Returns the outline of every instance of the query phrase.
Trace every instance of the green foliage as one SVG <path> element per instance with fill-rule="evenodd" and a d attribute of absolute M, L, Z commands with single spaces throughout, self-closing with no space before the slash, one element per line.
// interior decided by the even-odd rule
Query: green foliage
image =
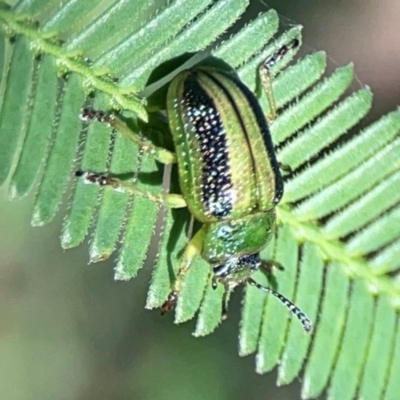
<path fill-rule="evenodd" d="M 396 274 L 400 266 L 400 163 L 400 111 L 392 112 L 354 135 L 346 135 L 370 109 L 372 97 L 369 88 L 363 88 L 347 97 L 343 97 L 353 78 L 352 65 L 339 68 L 321 81 L 326 64 L 324 52 L 310 53 L 285 69 L 294 55 L 292 51 L 275 67 L 273 89 L 280 112 L 271 129 L 279 160 L 295 171 L 286 178 L 284 199 L 276 210 L 280 226 L 276 240 L 261 255 L 266 259 L 274 259 L 286 267 L 275 274 L 279 291 L 300 306 L 316 324 L 309 337 L 279 303 L 252 287 L 245 287 L 239 338 L 239 354 L 244 355 L 256 352 L 256 370 L 263 374 L 278 365 L 278 384 L 290 383 L 303 369 L 303 398 L 317 397 L 327 386 L 330 399 L 352 399 L 357 391 L 362 399 L 398 399 L 400 367 L 400 334 L 398 313 L 400 290 Z M 156 2 L 131 0 L 100 2 L 22 0 L 13 7 L 1 6 L 0 16 L 3 32 L 1 39 L 0 183 L 9 178 L 9 197 L 14 200 L 23 196 L 38 183 L 32 221 L 33 225 L 44 225 L 52 220 L 71 181 L 73 192 L 62 230 L 62 247 L 69 248 L 79 245 L 91 229 L 90 256 L 92 261 L 104 260 L 119 246 L 115 278 L 126 280 L 134 277 L 142 266 L 151 240 L 158 244 L 158 255 L 148 293 L 146 308 L 158 308 L 166 298 L 187 238 L 189 216 L 186 210 L 163 210 L 161 231 L 153 231 L 160 211 L 156 204 L 76 181 L 72 178 L 75 169 L 133 175 L 144 189 L 155 194 L 161 190 L 162 172 L 159 166 L 122 136 L 113 136 L 105 126 L 95 123 L 83 127 L 77 115 L 85 103 L 102 110 L 119 109 L 147 120 L 147 113 L 139 93 L 145 86 L 151 71 L 161 63 L 186 52 L 203 50 L 210 45 L 238 19 L 249 3 L 245 0 L 176 0 L 159 9 Z M 257 65 L 284 43 L 301 38 L 299 26 L 277 35 L 279 22 L 276 12 L 270 11 L 261 15 L 227 40 L 213 47 L 212 53 L 234 66 L 245 83 L 254 89 Z M 188 273 L 176 309 L 175 322 L 185 322 L 198 314 L 194 336 L 203 336 L 215 330 L 220 321 L 222 289 L 211 290 L 211 272 L 207 264 L 198 258 Z M 264 276 L 257 272 L 256 279 L 263 284 L 269 284 Z M 261 103 L 268 114 L 267 100 L 262 96 Z M 172 174 L 172 188 L 176 190 L 176 180 Z M 94 92 L 94 100 L 86 96 Z"/>

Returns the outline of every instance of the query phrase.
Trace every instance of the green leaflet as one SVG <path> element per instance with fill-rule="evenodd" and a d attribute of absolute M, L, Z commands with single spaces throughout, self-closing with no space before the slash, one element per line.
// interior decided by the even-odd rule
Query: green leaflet
<path fill-rule="evenodd" d="M 188 214 L 186 210 L 167 210 L 165 217 L 157 254 L 157 261 L 152 274 L 151 282 L 148 293 L 146 304 L 146 308 L 152 309 L 160 307 L 167 297 L 170 290 L 171 281 L 177 272 L 179 265 L 180 256 L 187 241 L 185 236 L 187 231 Z"/>
<path fill-rule="evenodd" d="M 44 0 L 22 0 L 17 3 L 14 8 L 14 12 L 18 15 L 31 15 L 37 17 L 45 15 L 50 10 L 55 7 L 54 3 Z M 66 2 L 66 0 L 62 0 L 59 5 L 60 9 Z"/>
<path fill-rule="evenodd" d="M 222 43 L 213 51 L 213 55 L 219 58 L 223 58 L 228 64 L 235 68 L 239 67 L 247 61 L 259 50 L 263 48 L 266 42 L 268 42 L 277 31 L 279 24 L 279 19 L 277 13 L 273 10 L 266 12 L 243 28 L 240 35 L 235 35 Z M 264 42 L 258 40 L 261 34 L 264 38 Z M 253 44 L 249 47 L 249 43 Z"/>
<path fill-rule="evenodd" d="M 155 15 L 151 25 L 144 26 L 139 30 L 122 41 L 109 51 L 99 57 L 94 62 L 94 68 L 99 69 L 105 69 L 117 74 L 117 76 L 123 76 L 128 73 L 139 68 L 139 66 L 145 63 L 145 60 L 150 59 L 154 56 L 159 57 L 159 52 L 166 48 L 165 45 L 180 32 L 188 20 L 192 20 L 210 4 L 212 0 L 203 0 L 195 2 L 188 2 L 184 0 L 177 0 L 170 3 L 169 7 L 165 7 L 164 10 Z M 152 68 L 147 71 L 147 73 L 151 72 Z M 159 64 L 161 59 L 159 58 L 157 64 Z"/>
<path fill-rule="evenodd" d="M 332 263 L 327 266 L 328 269 L 324 287 L 325 289 L 322 302 L 320 322 L 316 330 L 314 338 L 314 342 L 306 364 L 302 394 L 306 398 L 312 398 L 316 397 L 322 392 L 330 377 L 340 345 L 342 332 L 344 328 L 345 322 L 348 299 L 349 281 L 343 274 L 340 268 L 340 264 Z"/>
<path fill-rule="evenodd" d="M 224 290 L 222 286 L 219 285 L 215 291 L 211 285 L 211 277 L 208 282 L 197 320 L 195 330 L 192 334 L 196 337 L 201 337 L 211 333 L 215 331 L 215 330 L 221 322 L 222 302 L 222 298 Z"/>
<path fill-rule="evenodd" d="M 81 122 L 75 117 L 79 114 L 84 102 L 84 93 L 81 80 L 78 75 L 72 75 L 65 84 L 63 88 L 63 100 L 60 106 L 60 112 L 54 138 L 49 151 L 49 155 L 45 163 L 44 171 L 39 190 L 35 200 L 32 221 L 33 226 L 40 226 L 50 222 L 53 218 L 60 204 L 68 182 L 73 172 L 72 169 L 73 162 L 78 148 Z"/>
<path fill-rule="evenodd" d="M 395 334 L 395 315 L 390 309 L 390 305 L 385 297 L 381 296 L 377 302 L 375 309 L 375 319 L 371 336 L 369 349 L 361 382 L 361 387 L 360 396 L 366 399 L 377 399 L 384 391 L 388 372 L 390 368 L 392 354 L 390 354 L 391 346 L 382 346 L 382 343 L 393 343 Z"/>
<path fill-rule="evenodd" d="M 159 209 L 158 205 L 136 197 L 133 202 L 126 225 L 124 238 L 119 255 L 116 268 L 115 278 L 126 280 L 136 276 L 138 270 L 143 266 L 156 223 Z M 143 189 L 155 194 L 159 191 L 159 186 L 161 181 L 155 161 L 150 157 L 144 155 L 140 165 L 138 186 Z M 140 176 L 151 176 L 147 184 L 140 181 Z"/>
<path fill-rule="evenodd" d="M 337 148 L 335 152 L 329 157 L 322 158 L 287 183 L 285 199 L 288 201 L 293 201 L 307 196 L 329 186 L 333 183 L 343 178 L 358 167 L 360 168 L 364 164 L 374 155 L 380 151 L 390 151 L 386 148 L 394 141 L 398 135 L 400 130 L 400 116 L 399 112 L 392 112 L 382 117 L 378 120 L 362 131 L 350 141 Z M 374 163 L 372 162 L 369 168 L 372 169 Z"/>
<path fill-rule="evenodd" d="M 100 54 L 104 54 L 108 50 L 116 47 L 123 37 L 123 40 L 132 33 L 132 27 L 138 27 L 145 24 L 150 18 L 151 13 L 155 12 L 156 7 L 155 2 L 148 1 L 144 2 L 138 2 L 134 0 L 120 0 L 107 8 L 96 18 L 92 18 L 91 21 L 75 30 L 66 38 L 65 48 L 69 52 L 82 52 L 91 59 L 97 58 Z M 103 21 L 107 21 L 106 25 Z"/>
<path fill-rule="evenodd" d="M 51 36 L 55 34 L 66 35 L 70 32 L 73 32 L 81 26 L 86 25 L 90 22 L 93 16 L 100 12 L 101 9 L 105 7 L 106 2 L 99 2 L 95 0 L 89 0 L 84 2 L 77 0 L 71 0 L 63 4 L 62 7 L 58 7 L 51 11 L 50 15 L 45 18 L 46 22 L 41 26 L 40 31 L 46 36 Z"/>
<path fill-rule="evenodd" d="M 220 44 L 215 45 L 215 40 L 238 20 L 249 3 L 245 0 L 202 1 L 174 0 L 158 10 L 153 2 L 122 1 L 117 2 L 25 0 L 18 2 L 14 9 L 0 8 L 0 20 L 7 35 L 1 37 L 0 140 L 0 182 L 10 178 L 9 195 L 13 198 L 22 197 L 40 180 L 34 207 L 33 224 L 40 225 L 51 222 L 71 181 L 73 190 L 62 232 L 62 245 L 66 248 L 78 246 L 90 231 L 90 255 L 93 262 L 108 257 L 119 247 L 115 277 L 125 280 L 136 276 L 146 258 L 150 240 L 158 245 L 158 257 L 152 275 L 146 307 L 157 308 L 163 303 L 179 265 L 179 260 L 187 240 L 189 216 L 186 210 L 167 210 L 160 233 L 154 229 L 160 207 L 147 201 L 75 181 L 73 175 L 77 169 L 137 175 L 139 184 L 154 195 L 160 192 L 162 169 L 150 158 L 139 153 L 137 147 L 118 134 L 114 137 L 106 126 L 91 122 L 86 128 L 79 119 L 80 107 L 91 102 L 98 108 L 122 110 L 145 121 L 148 117 L 144 103 L 137 91 L 145 87 L 148 76 L 160 63 L 186 52 L 212 47 L 210 51 L 235 67 L 241 79 L 251 88 L 255 87 L 257 65 L 283 44 L 296 38 L 301 42 L 301 27 L 293 27 L 277 35 L 279 20 L 275 11 L 265 12 Z M 400 337 L 398 310 L 400 303 L 400 288 L 391 274 L 400 268 L 399 189 L 400 111 L 389 113 L 351 137 L 345 136 L 369 110 L 372 96 L 367 87 L 343 98 L 353 78 L 353 65 L 338 68 L 329 76 L 324 75 L 327 60 L 323 51 L 309 54 L 289 65 L 296 54 L 292 50 L 273 69 L 273 89 L 280 112 L 271 127 L 279 161 L 290 166 L 294 172 L 285 177 L 285 195 L 277 210 L 280 226 L 276 240 L 263 253 L 264 258 L 275 258 L 285 266 L 285 271 L 274 272 L 278 290 L 301 306 L 314 322 L 312 337 L 305 336 L 299 325 L 272 296 L 267 297 L 250 286 L 246 289 L 241 315 L 239 350 L 240 355 L 256 353 L 256 370 L 264 373 L 279 364 L 278 384 L 291 382 L 303 368 L 302 394 L 305 399 L 317 396 L 325 389 L 331 399 L 351 399 L 357 389 L 361 397 L 395 399 L 398 395 Z M 175 322 L 185 322 L 198 313 L 194 336 L 203 336 L 215 330 L 220 322 L 222 289 L 212 290 L 210 270 L 202 260 L 196 260 L 185 281 L 176 309 Z M 254 279 L 268 286 L 266 277 L 259 272 Z M 269 111 L 265 97 L 261 95 L 260 101 L 267 115 Z M 145 31 L 150 33 L 143 41 L 137 39 Z M 171 192 L 179 191 L 174 177 Z M 94 100 L 87 100 L 90 92 L 94 93 Z M 40 29 L 30 21 L 40 21 Z M 84 57 L 92 59 L 93 67 Z"/>
<path fill-rule="evenodd" d="M 296 302 L 302 309 L 306 309 L 311 320 L 315 321 L 318 315 L 319 299 L 316 302 L 315 293 L 320 293 L 323 283 L 323 274 L 324 264 L 321 258 L 321 254 L 316 246 L 305 244 L 302 250 L 302 258 L 300 262 L 296 296 Z M 311 339 L 308 335 L 304 335 L 301 324 L 291 323 L 287 335 L 287 345 L 283 352 L 278 373 L 278 384 L 286 384 L 292 381 L 299 373 L 301 369 L 309 347 L 311 343 Z"/>
<path fill-rule="evenodd" d="M 9 69 L 7 77 L 5 81 L 5 89 L 2 108 L 0 115 L 0 182 L 4 183 L 10 171 L 14 153 L 17 151 L 18 142 L 20 137 L 24 134 L 25 124 L 25 115 L 27 111 L 27 104 L 31 91 L 33 67 L 33 61 L 29 52 L 28 43 L 24 40 L 19 40 L 14 47 Z"/>
<path fill-rule="evenodd" d="M 59 83 L 53 59 L 47 56 L 42 60 L 38 62 L 36 74 L 37 74 L 35 92 L 33 96 L 30 114 L 29 123 L 22 148 L 18 166 L 12 177 L 9 189 L 9 195 L 11 199 L 19 198 L 27 193 L 32 187 L 48 150 L 55 118 L 57 99 L 57 95 Z"/>
<path fill-rule="evenodd" d="M 95 225 L 96 224 L 90 246 L 90 261 L 100 261 L 109 257 L 115 249 L 122 227 L 125 222 L 127 211 L 130 207 L 129 201 L 131 197 L 126 193 L 122 193 L 114 191 L 109 187 L 105 187 L 103 195 L 101 199 Z M 125 174 L 138 168 L 137 157 L 137 149 L 134 144 L 121 135 L 115 137 L 114 149 L 110 166 L 110 173 L 115 174 Z"/>
<path fill-rule="evenodd" d="M 280 358 L 286 330 L 289 323 L 289 315 L 280 303 L 270 295 L 264 308 L 262 324 L 256 360 L 256 372 L 263 373 L 273 369 L 276 363 Z M 283 226 L 279 232 L 274 255 L 274 260 L 285 266 L 285 271 L 276 272 L 276 278 L 278 282 L 278 290 L 288 298 L 294 298 L 295 282 L 295 278 L 297 271 L 298 251 L 298 247 L 293 233 L 288 226 Z M 291 321 L 296 324 L 299 321 Z"/>
<path fill-rule="evenodd" d="M 121 79 L 120 86 L 126 88 L 140 90 L 144 88 L 151 71 L 162 62 L 175 57 L 183 53 L 182 46 L 184 46 L 186 52 L 194 52 L 202 50 L 211 42 L 215 40 L 238 19 L 248 5 L 248 0 L 236 0 L 234 8 L 230 0 L 223 0 L 214 3 L 212 7 L 208 9 L 208 12 L 200 15 L 184 30 L 178 33 L 169 45 L 164 47 L 154 54 L 144 58 L 139 66 Z"/>
<path fill-rule="evenodd" d="M 9 42 L 5 39 L 4 35 L 1 35 L 0 42 L 0 68 L 1 73 L 0 78 L 0 87 L 3 91 L 5 87 L 4 83 L 5 75 L 8 71 L 6 67 L 5 69 L 5 65 L 8 64 L 7 59 L 6 61 L 7 52 L 10 48 Z M 0 98 L 3 99 L 4 97 L 4 93 L 1 93 L 1 97 Z"/>
<path fill-rule="evenodd" d="M 86 185 L 77 180 L 67 217 L 65 218 L 61 237 L 61 241 L 63 248 L 70 248 L 79 245 L 84 239 L 87 234 L 93 219 L 100 191 L 100 187 L 93 185 Z M 85 146 L 80 165 L 80 169 L 85 170 L 89 169 L 98 172 L 103 172 L 106 170 L 109 153 L 110 139 L 110 131 L 104 124 L 94 123 L 89 125 L 84 135 L 84 140 Z M 95 99 L 94 106 L 103 109 L 109 109 L 107 96 L 99 96 Z"/>
<path fill-rule="evenodd" d="M 256 351 L 258 345 L 263 317 L 263 310 L 267 298 L 265 294 L 256 288 L 249 285 L 245 286 L 245 292 L 241 316 L 239 340 L 239 355 L 244 356 L 250 354 Z M 273 240 L 261 254 L 262 258 L 266 260 L 274 260 L 275 241 Z M 269 284 L 267 277 L 261 270 L 254 274 L 256 281 L 263 285 L 268 286 Z"/>
<path fill-rule="evenodd" d="M 328 397 L 332 398 L 353 399 L 357 387 L 357 383 L 361 374 L 365 355 L 367 351 L 367 344 L 370 339 L 374 314 L 374 310 L 373 299 L 367 291 L 365 285 L 360 282 L 354 282 L 351 293 L 346 325 L 341 345 L 342 350 L 339 354 L 332 377 L 332 384 L 328 392 Z M 362 314 L 357 310 L 363 308 Z"/>
<path fill-rule="evenodd" d="M 390 361 L 386 367 L 385 376 L 387 379 L 387 386 L 384 392 L 385 396 L 384 398 L 388 400 L 395 400 L 398 393 L 398 380 L 397 380 L 399 368 L 400 368 L 400 363 L 399 359 L 400 355 L 400 345 L 399 347 L 400 331 L 398 325 L 398 320 L 397 323 L 397 327 L 395 335 L 396 335 L 393 342 L 394 346 L 389 347 L 393 353 L 392 354 L 388 361 Z"/>

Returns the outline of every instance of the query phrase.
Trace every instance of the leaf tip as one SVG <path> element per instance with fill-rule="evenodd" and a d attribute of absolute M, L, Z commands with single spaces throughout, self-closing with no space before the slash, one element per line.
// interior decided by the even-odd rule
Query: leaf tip
<path fill-rule="evenodd" d="M 60 237 L 61 247 L 65 250 L 74 247 L 72 236 L 68 226 L 68 224 L 66 224 L 64 228 Z"/>
<path fill-rule="evenodd" d="M 126 273 L 123 269 L 119 268 L 118 269 L 118 264 L 117 266 L 114 270 L 114 280 L 117 281 L 128 281 L 133 278 L 135 277 Z"/>
<path fill-rule="evenodd" d="M 21 194 L 16 183 L 12 182 L 9 187 L 8 194 L 8 199 L 11 201 L 19 199 L 24 194 Z"/>
<path fill-rule="evenodd" d="M 31 225 L 34 227 L 40 227 L 46 225 L 47 221 L 46 222 L 46 218 L 44 218 L 41 211 L 37 209 L 33 212 L 31 220 Z"/>
<path fill-rule="evenodd" d="M 94 263 L 106 260 L 107 259 L 111 256 L 112 252 L 112 250 L 102 249 L 101 250 L 96 246 L 92 244 L 91 248 L 90 249 L 90 258 L 89 262 L 92 263 Z"/>
<path fill-rule="evenodd" d="M 148 291 L 145 307 L 145 309 L 151 310 L 156 308 L 160 307 L 161 303 L 160 304 L 159 298 L 154 291 L 150 288 Z"/>

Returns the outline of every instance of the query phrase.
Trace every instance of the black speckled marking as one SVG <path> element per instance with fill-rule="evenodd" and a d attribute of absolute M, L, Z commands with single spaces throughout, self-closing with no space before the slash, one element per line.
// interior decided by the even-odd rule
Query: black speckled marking
<path fill-rule="evenodd" d="M 200 151 L 203 163 L 202 170 L 202 183 L 201 190 L 202 204 L 204 204 L 205 211 L 216 218 L 222 218 L 227 216 L 231 213 L 232 207 L 232 185 L 228 162 L 228 158 L 227 145 L 225 131 L 218 112 L 213 101 L 204 91 L 198 83 L 194 72 L 187 77 L 184 83 L 183 99 L 186 120 L 192 127 L 200 147 Z"/>

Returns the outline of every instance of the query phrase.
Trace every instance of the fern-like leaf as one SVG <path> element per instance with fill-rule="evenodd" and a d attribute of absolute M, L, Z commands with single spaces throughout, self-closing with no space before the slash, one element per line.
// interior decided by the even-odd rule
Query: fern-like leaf
<path fill-rule="evenodd" d="M 86 103 L 103 110 L 117 109 L 146 121 L 148 116 L 140 95 L 151 72 L 163 62 L 184 53 L 202 50 L 213 44 L 212 53 L 230 63 L 249 87 L 255 88 L 257 65 L 285 43 L 301 38 L 301 27 L 294 27 L 278 35 L 278 16 L 273 10 L 262 14 L 224 42 L 215 45 L 216 39 L 236 22 L 248 5 L 248 0 L 174 0 L 158 10 L 154 2 L 121 1 L 117 2 L 20 0 L 15 6 L 1 5 L 0 16 L 3 32 L 1 39 L 0 183 L 9 178 L 9 194 L 12 199 L 22 197 L 39 181 L 32 219 L 34 225 L 44 225 L 53 219 L 71 180 L 73 192 L 62 230 L 62 247 L 69 248 L 79 245 L 91 229 L 90 257 L 93 262 L 105 259 L 119 246 L 115 278 L 126 280 L 136 275 L 146 259 L 150 241 L 157 238 L 158 253 L 147 298 L 146 308 L 160 307 L 167 295 L 187 239 L 190 217 L 186 210 L 163 210 L 162 228 L 154 239 L 154 229 L 160 210 L 154 203 L 72 180 L 74 169 L 132 175 L 143 189 L 155 194 L 161 190 L 163 174 L 158 165 L 122 136 L 113 136 L 106 127 L 96 122 L 82 127 L 77 114 Z M 329 398 L 342 400 L 354 397 L 396 399 L 399 393 L 400 333 L 398 312 L 400 289 L 394 276 L 400 265 L 399 157 L 400 145 L 400 111 L 394 111 L 351 137 L 345 134 L 365 116 L 371 106 L 372 94 L 366 87 L 344 98 L 353 76 L 353 65 L 343 66 L 321 80 L 325 70 L 325 53 L 319 52 L 307 55 L 285 69 L 295 54 L 292 50 L 273 68 L 276 105 L 282 110 L 270 128 L 280 162 L 290 165 L 294 172 L 286 178 L 285 195 L 277 210 L 279 229 L 276 239 L 261 255 L 266 259 L 274 259 L 286 267 L 276 273 L 279 291 L 297 303 L 316 323 L 312 335 L 307 336 L 276 300 L 250 286 L 245 288 L 239 339 L 239 354 L 256 353 L 256 370 L 262 374 L 279 365 L 278 384 L 288 384 L 304 369 L 303 398 L 316 398 L 327 386 Z M 222 288 L 211 290 L 211 268 L 202 260 L 197 258 L 186 277 L 176 309 L 175 322 L 185 322 L 198 314 L 194 336 L 203 336 L 215 330 L 220 321 Z M 264 276 L 258 272 L 255 277 L 260 283 L 268 284 Z M 263 96 L 260 102 L 268 114 L 267 101 Z M 176 188 L 176 180 L 173 174 L 172 187 Z"/>

